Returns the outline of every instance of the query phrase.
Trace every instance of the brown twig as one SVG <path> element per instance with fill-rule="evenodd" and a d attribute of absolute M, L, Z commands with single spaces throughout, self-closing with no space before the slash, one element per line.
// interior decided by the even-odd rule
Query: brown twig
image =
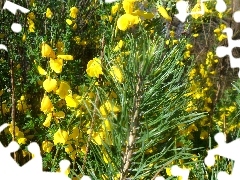
<path fill-rule="evenodd" d="M 136 140 L 136 136 L 138 125 L 139 113 L 139 109 L 141 93 L 141 88 L 142 80 L 140 76 L 138 74 L 136 88 L 136 92 L 134 98 L 134 104 L 132 116 L 130 122 L 130 133 L 128 138 L 128 142 L 126 146 L 126 149 L 123 160 L 123 165 L 122 170 L 120 176 L 120 180 L 124 180 L 127 178 L 128 172 L 130 165 L 133 152 L 134 146 Z"/>
<path fill-rule="evenodd" d="M 14 74 L 14 64 L 12 58 L 10 58 L 10 66 L 11 82 L 11 100 L 12 102 L 11 115 L 13 130 L 12 141 L 15 141 L 15 130 L 16 118 L 15 120 L 16 114 L 16 108 L 15 93 L 15 89 Z M 15 151 L 14 154 L 14 160 L 17 161 L 17 155 Z"/>

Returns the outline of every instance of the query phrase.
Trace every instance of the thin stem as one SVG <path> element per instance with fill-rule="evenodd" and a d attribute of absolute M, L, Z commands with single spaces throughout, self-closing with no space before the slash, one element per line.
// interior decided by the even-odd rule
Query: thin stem
<path fill-rule="evenodd" d="M 58 145 L 57 148 L 56 152 L 54 156 L 54 158 L 52 162 L 52 167 L 54 167 L 56 160 L 57 156 L 59 152 L 60 147 Z"/>
<path fill-rule="evenodd" d="M 16 105 L 15 98 L 15 89 L 14 74 L 14 64 L 12 59 L 10 59 L 10 66 L 11 82 L 11 100 L 12 102 L 11 115 L 13 130 L 12 141 L 16 141 L 15 140 L 16 133 L 15 130 L 16 118 L 15 120 L 16 114 L 16 108 L 15 103 Z M 17 163 L 17 155 L 15 151 L 14 154 L 14 159 Z"/>
<path fill-rule="evenodd" d="M 136 140 L 137 126 L 138 128 L 139 113 L 140 97 L 140 92 L 142 81 L 140 77 L 140 75 L 138 75 L 136 87 L 136 93 L 135 91 L 136 96 L 134 96 L 134 104 L 132 116 L 130 123 L 130 133 L 128 139 L 128 144 L 126 145 L 126 149 L 123 160 L 123 166 L 122 171 L 120 175 L 120 180 L 124 180 L 127 178 L 128 172 L 130 165 L 133 152 L 134 146 Z"/>
<path fill-rule="evenodd" d="M 93 112 L 93 114 L 90 126 L 90 131 L 87 142 L 86 149 L 86 153 L 84 157 L 82 168 L 82 171 L 84 171 L 86 165 L 87 157 L 89 149 L 89 147 L 91 139 L 93 129 L 94 125 L 94 120 L 98 117 L 96 116 L 97 108 L 99 103 L 99 99 L 97 95 L 95 101 L 94 105 L 95 104 Z M 104 58 L 104 51 L 105 39 L 103 34 L 102 40 L 102 44 L 101 57 L 102 62 Z"/>
<path fill-rule="evenodd" d="M 90 141 L 91 141 L 92 133 L 94 125 L 94 121 L 96 118 L 96 109 L 99 102 L 99 98 L 97 96 L 95 100 L 95 105 L 92 118 L 90 127 L 90 131 L 87 141 L 86 150 L 86 154 L 85 154 L 82 167 L 82 171 L 84 171 L 86 165 L 87 157 L 89 149 Z"/>

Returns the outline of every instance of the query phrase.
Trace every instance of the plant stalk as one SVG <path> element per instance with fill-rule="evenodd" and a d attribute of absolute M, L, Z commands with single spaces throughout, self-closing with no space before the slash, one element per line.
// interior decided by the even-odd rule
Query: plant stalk
<path fill-rule="evenodd" d="M 136 139 L 137 130 L 138 126 L 139 116 L 139 109 L 141 97 L 140 94 L 141 85 L 142 81 L 141 80 L 140 75 L 138 75 L 136 87 L 136 93 L 135 91 L 134 101 L 132 117 L 130 123 L 130 133 L 128 139 L 128 144 L 126 145 L 126 149 L 123 160 L 123 166 L 122 171 L 120 175 L 120 180 L 124 180 L 127 178 L 129 167 L 130 169 L 131 160 L 133 152 Z"/>

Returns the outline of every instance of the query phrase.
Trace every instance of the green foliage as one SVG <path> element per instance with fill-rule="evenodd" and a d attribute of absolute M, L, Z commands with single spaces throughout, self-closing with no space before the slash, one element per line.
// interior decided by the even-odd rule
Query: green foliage
<path fill-rule="evenodd" d="M 217 173 L 221 170 L 226 170 L 231 173 L 232 162 L 226 159 L 218 157 L 214 168 L 206 167 L 203 160 L 208 149 L 214 148 L 216 144 L 212 139 L 215 133 L 222 131 L 226 134 L 228 142 L 234 139 L 239 135 L 239 81 L 235 82 L 233 86 L 221 88 L 218 83 L 221 73 L 219 60 L 214 56 L 214 49 L 225 37 L 220 33 L 225 26 L 222 18 L 219 25 L 210 24 L 221 16 L 214 12 L 195 18 L 191 16 L 186 24 L 174 24 L 175 19 L 169 20 L 176 12 L 175 1 L 142 1 L 128 4 L 127 0 L 118 3 L 106 4 L 99 1 L 78 1 L 74 0 L 62 1 L 49 1 L 45 0 L 36 2 L 32 1 L 28 2 L 22 1 L 14 2 L 29 9 L 30 13 L 25 15 L 18 12 L 16 16 L 7 11 L 0 14 L 2 20 L 0 39 L 0 43 L 7 45 L 9 52 L 0 51 L 0 123 L 10 123 L 10 128 L 1 134 L 0 140 L 6 146 L 12 139 L 21 144 L 21 149 L 14 158 L 18 163 L 22 165 L 31 159 L 31 154 L 27 152 L 26 146 L 33 141 L 37 142 L 41 147 L 44 170 L 49 171 L 57 171 L 59 161 L 66 158 L 71 161 L 69 177 L 76 180 L 85 174 L 94 179 L 152 179 L 159 175 L 173 179 L 177 179 L 169 174 L 168 170 L 174 164 L 187 168 L 191 168 L 190 179 L 216 179 Z M 199 50 L 197 34 L 212 42 L 203 50 Z M 23 31 L 18 34 L 12 33 L 10 27 L 13 21 L 23 25 Z M 214 9 L 214 4 L 210 2 L 205 5 L 210 10 Z M 165 7 L 166 12 L 159 12 L 157 5 Z M 210 30 L 216 29 L 212 33 L 204 31 L 208 26 Z M 205 46 L 204 42 L 200 41 L 200 47 Z M 227 12 L 224 17 L 230 16 Z M 194 2 L 191 7 L 195 6 Z"/>

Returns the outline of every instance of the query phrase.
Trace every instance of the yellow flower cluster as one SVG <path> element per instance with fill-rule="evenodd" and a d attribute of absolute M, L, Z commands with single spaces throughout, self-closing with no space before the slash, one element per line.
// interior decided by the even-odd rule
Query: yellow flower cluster
<path fill-rule="evenodd" d="M 63 60 L 73 60 L 73 56 L 71 55 L 64 55 L 63 52 L 64 44 L 60 41 L 56 44 L 58 50 L 57 54 L 59 55 L 56 55 L 52 48 L 46 43 L 44 41 L 41 45 L 41 47 L 42 57 L 46 58 L 50 58 L 49 64 L 50 62 L 50 68 L 56 73 L 61 73 L 62 71 L 63 64 Z M 41 75 L 46 75 L 46 71 L 40 66 L 38 66 L 38 70 Z"/>
<path fill-rule="evenodd" d="M 32 12 L 30 12 L 27 16 L 28 31 L 31 32 L 35 32 L 35 23 L 34 22 L 35 18 L 35 14 Z"/>
<path fill-rule="evenodd" d="M 70 87 L 68 83 L 62 80 L 58 80 L 49 76 L 43 81 L 42 85 L 45 91 L 45 94 L 41 102 L 41 106 L 40 110 L 45 114 L 46 114 L 46 118 L 44 122 L 43 121 L 43 126 L 50 127 L 52 121 L 54 118 L 55 123 L 59 123 L 59 120 L 65 118 L 65 113 L 62 111 L 55 111 L 54 105 L 51 100 L 49 94 L 52 93 L 57 94 L 60 100 L 59 100 L 58 106 L 61 107 L 65 105 L 69 108 L 77 108 L 81 102 L 82 98 L 76 94 L 72 95 Z M 43 42 L 41 45 L 41 53 L 43 58 L 48 58 L 49 65 L 52 71 L 58 74 L 62 72 L 63 60 L 69 61 L 74 59 L 72 55 L 67 55 L 63 54 L 64 48 L 64 44 L 59 40 L 56 45 L 57 49 L 56 54 L 54 51 L 47 43 Z M 65 145 L 67 143 L 68 139 L 70 133 L 59 128 L 58 131 L 54 133 L 53 139 L 53 143 L 47 140 L 43 141 L 42 146 L 44 152 L 50 152 L 53 146 L 59 144 Z M 38 66 L 38 70 L 41 75 L 46 75 L 49 73 L 40 66 Z M 73 14 L 71 15 L 76 17 Z"/>
<path fill-rule="evenodd" d="M 198 111 L 199 112 L 211 112 L 212 110 L 211 106 L 213 102 L 212 97 L 212 93 L 214 93 L 213 85 L 212 76 L 216 74 L 215 68 L 215 64 L 218 63 L 218 60 L 214 58 L 213 52 L 209 51 L 207 54 L 207 58 L 205 59 L 205 63 L 202 63 L 191 70 L 188 75 L 189 80 L 190 84 L 189 89 L 189 93 L 185 94 L 186 97 L 191 97 L 191 100 L 189 100 L 186 110 L 188 112 Z M 186 131 L 182 131 L 182 132 L 187 134 L 189 139 L 190 138 L 194 139 L 193 138 L 192 134 L 189 132 L 195 131 L 201 128 L 200 137 L 200 139 L 207 139 L 208 137 L 208 131 L 203 127 L 208 126 L 209 126 L 209 122 L 207 117 L 206 117 L 201 120 L 201 121 L 195 128 L 194 124 L 194 128 L 188 127 Z M 203 81 L 199 81 L 199 78 L 203 79 L 201 80 Z"/>
<path fill-rule="evenodd" d="M 27 105 L 25 100 L 25 96 L 21 96 L 20 100 L 17 101 L 17 110 L 21 112 L 26 112 L 27 108 L 28 110 L 28 105 Z"/>
<path fill-rule="evenodd" d="M 73 7 L 70 9 L 70 13 L 69 16 L 73 19 L 66 19 L 66 23 L 70 26 L 72 26 L 72 29 L 75 30 L 77 29 L 77 24 L 75 19 L 77 18 L 77 15 L 79 11 L 77 7 Z"/>
<path fill-rule="evenodd" d="M 14 135 L 16 140 L 19 144 L 26 144 L 27 138 L 24 137 L 24 133 L 23 132 L 19 130 L 19 127 L 15 125 L 15 128 L 14 128 L 12 123 L 10 123 L 9 126 L 9 128 L 5 130 L 5 133 L 9 134 L 13 137 Z"/>
<path fill-rule="evenodd" d="M 140 18 L 147 19 L 151 19 L 155 16 L 151 13 L 148 13 L 144 11 L 140 10 L 135 10 L 134 12 L 134 8 L 136 0 L 123 0 L 122 5 L 123 8 L 125 12 L 125 14 L 124 14 L 118 18 L 117 22 L 117 26 L 119 30 L 125 31 L 130 28 L 136 25 L 140 22 Z M 117 11 L 119 8 L 119 4 L 115 5 L 114 5 L 112 9 L 112 14 L 114 15 Z"/>
<path fill-rule="evenodd" d="M 214 117 L 214 121 L 217 125 L 219 129 L 221 129 L 224 133 L 228 134 L 228 133 L 232 132 L 237 129 L 240 128 L 240 123 L 234 123 L 234 124 L 231 122 L 233 117 L 234 117 L 237 109 L 237 106 L 235 102 L 227 106 L 221 106 L 219 109 L 218 114 Z"/>
<path fill-rule="evenodd" d="M 198 19 L 198 18 L 203 16 L 204 13 L 209 13 L 212 11 L 208 10 L 208 9 L 205 4 L 206 3 L 203 3 L 203 7 L 202 7 L 201 2 L 202 1 L 198 0 L 197 4 L 194 6 L 191 12 L 191 14 L 194 19 Z M 203 11 L 202 9 L 203 8 Z"/>
<path fill-rule="evenodd" d="M 222 33 L 222 32 L 226 27 L 226 25 L 224 24 L 220 24 L 219 27 L 217 27 L 214 31 L 214 33 L 219 42 L 220 42 L 227 38 L 227 35 Z"/>

